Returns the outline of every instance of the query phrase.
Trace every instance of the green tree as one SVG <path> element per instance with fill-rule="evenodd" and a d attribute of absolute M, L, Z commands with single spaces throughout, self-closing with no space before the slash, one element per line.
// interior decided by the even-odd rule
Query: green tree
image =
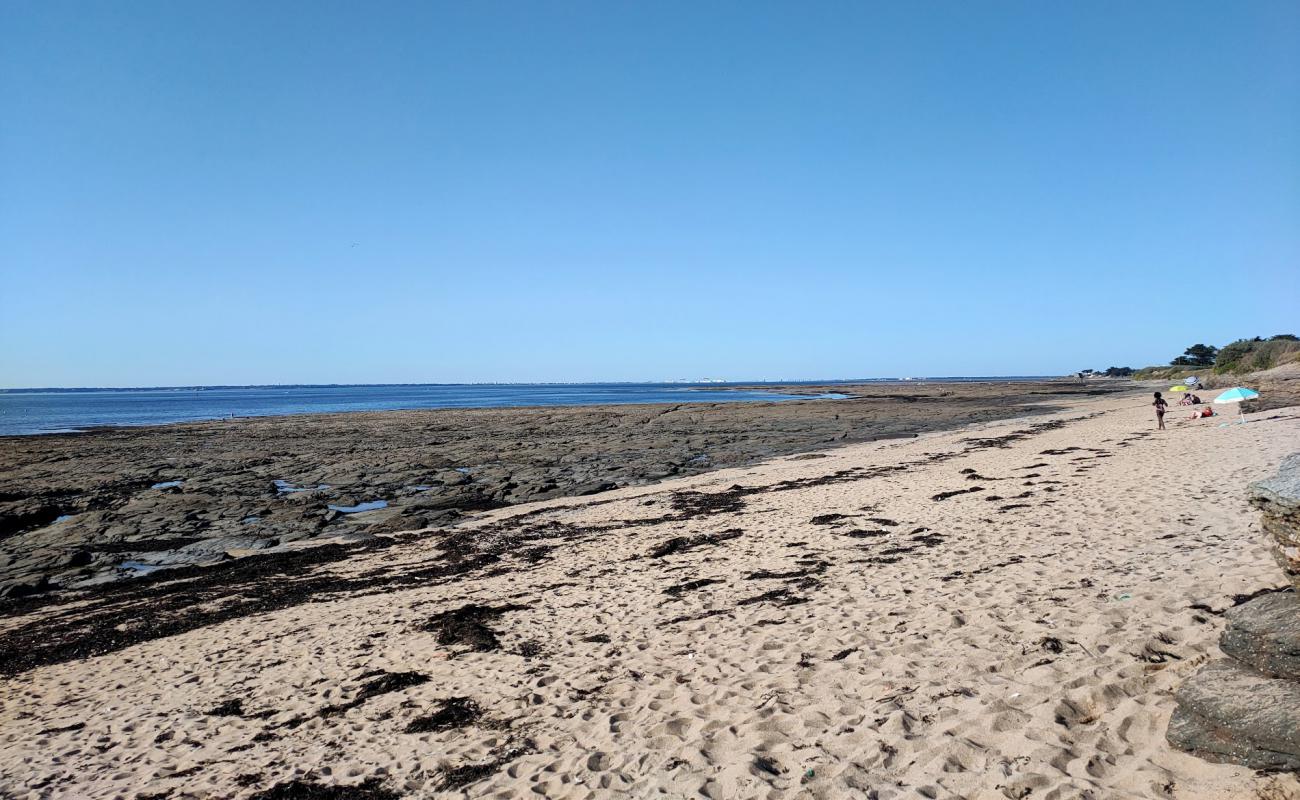
<path fill-rule="evenodd" d="M 1205 367 L 1214 365 L 1218 351 L 1216 347 L 1198 343 L 1186 349 L 1183 355 L 1170 363 L 1178 366 L 1196 366 Z"/>
<path fill-rule="evenodd" d="M 1224 346 L 1217 354 L 1215 366 L 1217 371 L 1226 371 L 1234 369 L 1251 353 L 1255 350 L 1255 342 L 1251 340 L 1241 339 Z"/>

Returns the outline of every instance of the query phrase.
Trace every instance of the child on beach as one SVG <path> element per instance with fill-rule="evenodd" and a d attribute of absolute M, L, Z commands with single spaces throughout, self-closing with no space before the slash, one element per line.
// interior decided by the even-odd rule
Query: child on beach
<path fill-rule="evenodd" d="M 1155 409 L 1158 425 L 1158 430 L 1165 430 L 1164 419 L 1164 415 L 1168 404 L 1163 398 L 1160 391 L 1154 392 L 1154 400 L 1153 405 Z"/>

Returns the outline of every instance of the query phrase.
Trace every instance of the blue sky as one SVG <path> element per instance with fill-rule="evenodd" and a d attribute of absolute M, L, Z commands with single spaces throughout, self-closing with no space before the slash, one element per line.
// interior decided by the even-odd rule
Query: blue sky
<path fill-rule="evenodd" d="M 79 2 L 7 0 L 0 11 L 0 386 L 60 386 L 334 382 L 416 382 L 1036 374 L 1165 362 L 1188 345 L 1300 329 L 1300 5 L 1289 2 L 518 3 Z"/>

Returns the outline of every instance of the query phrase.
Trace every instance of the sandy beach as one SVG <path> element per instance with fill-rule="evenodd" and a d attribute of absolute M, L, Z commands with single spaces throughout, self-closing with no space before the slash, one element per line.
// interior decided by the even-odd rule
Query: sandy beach
<path fill-rule="evenodd" d="M 1285 455 L 1300 450 L 1300 408 L 1273 409 L 1237 427 L 1170 416 L 1170 430 L 1158 433 L 1143 397 L 1075 398 L 1053 413 L 895 440 L 857 443 L 582 497 L 561 497 L 494 510 L 457 527 L 405 533 L 152 576 L 138 583 L 15 606 L 0 622 L 0 794 L 17 798 L 547 797 L 796 798 L 1300 798 L 1297 778 L 1211 763 L 1170 748 L 1164 737 L 1175 688 L 1216 652 L 1223 609 L 1283 582 L 1244 498 L 1247 482 L 1269 475 Z"/>

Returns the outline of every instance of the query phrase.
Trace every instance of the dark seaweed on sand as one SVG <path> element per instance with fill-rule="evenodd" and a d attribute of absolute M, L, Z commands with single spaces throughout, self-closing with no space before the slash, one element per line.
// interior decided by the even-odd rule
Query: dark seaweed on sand
<path fill-rule="evenodd" d="M 697 614 L 691 614 L 679 616 L 668 620 L 666 624 L 674 624 L 692 621 L 696 621 L 730 613 L 735 609 L 723 608 L 717 608 L 704 611 Z"/>
<path fill-rule="evenodd" d="M 738 605 L 747 605 L 767 602 L 771 602 L 779 606 L 790 606 L 808 602 L 808 598 L 792 594 L 789 588 L 779 588 L 768 591 L 756 596 L 740 600 Z"/>
<path fill-rule="evenodd" d="M 744 509 L 744 496 L 762 490 L 758 487 L 745 487 L 734 485 L 723 492 L 711 493 L 693 491 L 677 492 L 672 495 L 671 500 L 673 507 L 679 512 L 678 519 L 688 519 L 722 513 L 733 513 Z"/>
<path fill-rule="evenodd" d="M 331 564 L 362 553 L 420 543 L 424 536 L 415 534 L 344 544 L 330 544 L 304 550 L 260 555 L 203 567 L 180 567 L 122 583 L 110 584 L 64 598 L 53 595 L 23 603 L 30 607 L 73 601 L 79 605 L 75 612 L 54 615 L 0 632 L 0 675 L 13 675 L 36 667 L 106 654 L 137 644 L 240 618 L 314 602 L 334 600 L 343 595 L 364 596 L 465 578 L 488 569 L 508 571 L 531 568 L 530 561 L 507 558 L 527 544 L 545 539 L 575 542 L 600 534 L 601 528 L 581 529 L 552 522 L 529 525 L 521 518 L 505 524 L 471 531 L 454 531 L 441 537 L 431 557 L 407 567 L 384 566 L 358 575 L 335 573 Z"/>
<path fill-rule="evenodd" d="M 823 574 L 829 568 L 830 562 L 812 559 L 799 562 L 800 566 L 796 569 L 782 571 L 762 570 L 749 573 L 744 576 L 745 580 L 779 579 L 796 579 Z"/>
<path fill-rule="evenodd" d="M 648 556 L 654 558 L 661 558 L 666 556 L 680 553 L 706 545 L 715 545 L 742 535 L 742 531 L 738 529 L 730 529 L 719 533 L 709 534 L 702 534 L 691 537 L 673 537 L 649 550 Z"/>
<path fill-rule="evenodd" d="M 912 540 L 927 547 L 932 547 L 936 546 L 945 540 L 941 535 L 931 532 L 926 528 L 918 528 L 912 532 Z"/>
<path fill-rule="evenodd" d="M 364 684 L 353 699 L 347 703 L 324 706 L 318 716 L 327 717 L 342 713 L 360 706 L 372 697 L 398 691 L 428 682 L 429 678 L 423 674 L 412 672 L 383 673 Z"/>
<path fill-rule="evenodd" d="M 430 714 L 419 717 L 412 721 L 404 731 L 408 733 L 421 733 L 441 731 L 465 727 L 476 723 L 482 717 L 482 710 L 472 699 L 465 697 L 453 697 L 441 701 L 437 710 Z"/>
<path fill-rule="evenodd" d="M 816 516 L 810 520 L 810 524 L 819 525 L 825 525 L 832 524 L 839 521 L 852 518 L 857 515 L 848 515 L 836 513 L 829 513 Z"/>
<path fill-rule="evenodd" d="M 940 577 L 940 581 L 947 582 L 963 577 L 970 577 L 989 572 L 996 569 L 1024 562 L 1024 556 L 1015 555 L 1004 561 L 999 562 L 969 571 L 958 570 Z"/>
<path fill-rule="evenodd" d="M 242 699 L 236 698 L 224 702 L 206 712 L 209 716 L 243 716 Z"/>
<path fill-rule="evenodd" d="M 381 779 L 373 778 L 356 785 L 327 785 L 297 780 L 277 784 L 269 789 L 253 795 L 249 800 L 400 800 L 401 796 L 397 793 L 383 788 Z"/>
<path fill-rule="evenodd" d="M 486 763 L 465 765 L 444 770 L 439 788 L 444 791 L 459 789 L 494 774 L 507 764 L 520 757 L 536 751 L 535 745 L 527 741 L 523 745 L 505 749 L 494 759 Z"/>
<path fill-rule="evenodd" d="M 844 536 L 852 538 L 874 538 L 887 536 L 891 533 L 886 530 L 868 530 L 854 529 L 856 530 L 843 531 L 838 534 Z"/>
<path fill-rule="evenodd" d="M 664 593 L 673 596 L 678 596 L 685 592 L 694 591 L 706 586 L 723 583 L 722 579 L 708 578 L 702 578 L 681 583 L 664 589 Z"/>
<path fill-rule="evenodd" d="M 437 614 L 426 623 L 425 629 L 436 633 L 438 642 L 445 645 L 467 647 L 470 651 L 485 652 L 500 649 L 500 644 L 495 631 L 487 624 L 508 612 L 529 608 L 523 605 L 513 604 L 489 606 L 472 603 L 464 606 Z"/>

